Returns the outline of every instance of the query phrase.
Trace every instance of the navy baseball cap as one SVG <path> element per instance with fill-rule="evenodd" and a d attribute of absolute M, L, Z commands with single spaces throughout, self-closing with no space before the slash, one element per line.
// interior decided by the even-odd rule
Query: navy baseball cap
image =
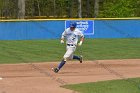
<path fill-rule="evenodd" d="M 76 22 L 71 22 L 70 25 L 70 27 L 72 27 L 76 28 L 77 24 Z"/>

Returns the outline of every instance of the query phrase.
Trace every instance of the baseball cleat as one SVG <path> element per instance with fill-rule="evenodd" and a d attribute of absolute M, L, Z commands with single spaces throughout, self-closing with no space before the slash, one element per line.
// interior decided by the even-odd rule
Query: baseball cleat
<path fill-rule="evenodd" d="M 52 68 L 52 70 L 56 73 L 60 72 L 59 71 L 59 69 L 57 68 Z"/>
<path fill-rule="evenodd" d="M 83 56 L 80 56 L 80 63 L 84 62 L 83 61 Z"/>

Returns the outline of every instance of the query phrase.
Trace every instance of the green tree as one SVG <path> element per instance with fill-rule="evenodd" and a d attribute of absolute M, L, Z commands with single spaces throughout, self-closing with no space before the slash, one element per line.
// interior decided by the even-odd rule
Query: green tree
<path fill-rule="evenodd" d="M 135 9 L 137 4 L 137 0 L 105 0 L 103 4 L 102 9 L 99 13 L 99 17 L 134 17 L 135 15 Z"/>
<path fill-rule="evenodd" d="M 112 17 L 139 17 L 140 15 L 140 0 L 25 0 L 25 12 L 23 15 L 25 14 L 25 16 L 29 18 L 33 18 L 36 16 L 44 16 L 48 18 L 52 17 L 59 18 L 64 18 L 62 17 L 71 18 L 75 18 L 79 17 L 78 12 L 78 1 L 81 1 L 81 16 L 84 17 L 93 17 L 107 17 L 105 18 Z M 18 18 L 18 16 L 24 12 L 23 10 L 21 13 L 21 11 L 24 7 L 22 8 L 21 9 L 21 5 L 18 5 L 18 1 L 24 1 L 24 0 L 0 0 L 0 14 L 1 18 Z"/>
<path fill-rule="evenodd" d="M 25 0 L 18 0 L 18 18 L 20 19 L 24 19 L 25 17 Z"/>

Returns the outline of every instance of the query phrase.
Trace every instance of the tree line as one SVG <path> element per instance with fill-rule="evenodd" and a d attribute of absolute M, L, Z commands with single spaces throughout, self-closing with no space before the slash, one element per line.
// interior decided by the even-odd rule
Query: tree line
<path fill-rule="evenodd" d="M 106 18 L 111 17 L 109 18 L 122 17 L 139 17 L 140 15 L 140 0 L 0 0 L 0 13 L 1 19 L 15 19 L 20 18 L 18 19 L 31 18 L 97 18 Z"/>

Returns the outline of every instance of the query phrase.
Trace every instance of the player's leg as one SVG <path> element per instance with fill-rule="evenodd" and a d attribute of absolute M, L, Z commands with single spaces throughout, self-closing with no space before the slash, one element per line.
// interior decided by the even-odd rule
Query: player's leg
<path fill-rule="evenodd" d="M 78 56 L 73 54 L 75 50 L 77 49 L 75 47 L 73 50 L 73 53 L 72 52 L 69 58 L 70 59 L 75 59 L 79 61 L 80 61 L 81 64 L 83 60 L 83 57 L 82 56 Z"/>
<path fill-rule="evenodd" d="M 83 60 L 83 56 L 81 56 L 73 55 L 73 59 L 79 60 L 80 62 L 81 64 Z"/>
<path fill-rule="evenodd" d="M 73 54 L 73 59 L 80 60 L 80 56 L 74 55 Z"/>
<path fill-rule="evenodd" d="M 52 68 L 56 74 L 57 73 L 58 73 L 61 68 L 63 67 L 66 62 L 64 59 L 60 62 L 60 63 L 57 68 Z"/>
<path fill-rule="evenodd" d="M 66 62 L 67 61 L 63 59 L 58 66 L 59 71 L 62 67 L 63 67 Z"/>
<path fill-rule="evenodd" d="M 59 65 L 58 67 L 60 70 L 69 58 L 71 55 L 71 53 L 72 55 L 74 51 L 73 50 L 71 47 L 68 47 L 68 48 L 63 58 L 63 59 Z"/>
<path fill-rule="evenodd" d="M 53 69 L 56 74 L 62 67 L 63 67 L 67 60 L 68 58 L 69 60 L 69 57 L 73 54 L 74 50 L 73 48 L 69 47 L 67 47 L 67 49 L 66 53 L 65 53 L 63 58 L 61 62 L 60 63 L 57 68 Z"/>

